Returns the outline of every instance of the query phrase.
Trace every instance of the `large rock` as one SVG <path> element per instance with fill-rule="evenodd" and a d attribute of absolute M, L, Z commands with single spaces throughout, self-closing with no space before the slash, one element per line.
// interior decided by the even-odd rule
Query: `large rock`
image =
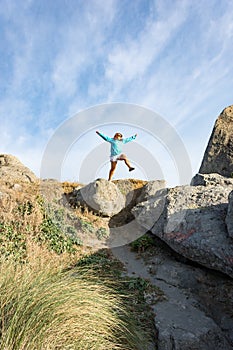
<path fill-rule="evenodd" d="M 233 191 L 232 191 L 229 196 L 228 210 L 227 213 L 226 222 L 228 233 L 231 238 L 233 238 Z"/>
<path fill-rule="evenodd" d="M 93 182 L 76 191 L 75 194 L 75 200 L 73 199 L 73 205 L 78 205 L 85 206 L 89 207 L 92 211 L 98 212 L 104 216 L 108 216 L 110 217 L 120 212 L 125 206 L 126 199 L 117 186 L 112 182 L 108 181 L 104 179 L 98 179 Z"/>
<path fill-rule="evenodd" d="M 151 284 L 155 286 L 155 291 L 151 290 L 143 294 L 147 301 L 152 306 L 155 316 L 155 326 L 157 330 L 157 345 L 156 349 L 163 350 L 214 350 L 231 350 L 233 345 L 233 331 L 232 309 L 233 297 L 232 293 L 233 281 L 228 277 L 191 264 L 185 264 L 184 259 L 180 260 L 178 254 L 176 254 L 163 242 L 155 236 L 154 245 L 144 252 L 139 255 L 132 252 L 128 246 L 124 246 L 113 249 L 113 253 L 125 266 L 125 270 L 129 276 L 140 277 L 150 281 Z"/>
<path fill-rule="evenodd" d="M 149 230 L 167 243 L 171 248 L 185 257 L 209 268 L 221 271 L 233 277 L 233 249 L 231 237 L 229 238 L 225 222 L 228 204 L 228 196 L 233 188 L 232 186 L 178 186 L 178 187 L 157 191 L 156 196 L 153 196 L 146 201 L 134 207 L 132 211 L 138 223 Z"/>
<path fill-rule="evenodd" d="M 165 211 L 167 192 L 168 194 L 168 190 L 169 189 L 165 188 L 163 189 L 157 190 L 155 194 L 147 199 L 146 201 L 142 202 L 141 202 L 132 209 L 132 212 L 137 222 L 143 227 L 149 231 L 153 227 L 155 223 L 160 223 L 164 224 L 164 220 L 160 218 L 163 217 L 164 209 Z"/>
<path fill-rule="evenodd" d="M 134 203 L 136 199 L 139 195 L 144 187 L 147 183 L 148 182 L 144 180 L 132 179 L 121 179 L 117 180 L 113 180 L 112 182 L 118 187 L 120 191 L 126 198 L 126 206 L 130 205 L 134 205 L 136 203 Z"/>
<path fill-rule="evenodd" d="M 35 182 L 38 180 L 34 173 L 25 166 L 14 156 L 6 154 L 0 154 L 0 177 L 1 181 L 12 183 L 19 182 Z"/>
<path fill-rule="evenodd" d="M 176 288 L 170 286 L 170 295 L 166 293 L 171 297 L 172 292 L 174 300 L 170 299 L 169 302 L 164 301 L 158 304 L 155 308 L 157 315 L 155 319 L 156 327 L 158 331 L 158 350 L 211 350 L 215 349 L 222 350 L 231 350 L 232 348 L 223 333 L 213 320 L 209 317 L 200 309 L 195 306 L 195 300 L 188 300 L 187 296 Z M 180 313 L 179 309 L 183 310 Z"/>
<path fill-rule="evenodd" d="M 155 245 L 150 249 L 150 254 L 144 253 L 148 265 L 153 274 L 152 281 L 165 292 L 166 299 L 156 304 L 154 308 L 156 315 L 155 320 L 159 335 L 159 340 L 158 349 L 172 349 L 172 343 L 176 350 L 193 349 L 232 349 L 233 343 L 233 323 L 232 314 L 233 296 L 232 292 L 233 284 L 233 280 L 228 277 L 201 267 L 196 266 L 180 256 L 174 253 L 166 244 L 162 244 L 159 238 L 155 238 Z"/>
<path fill-rule="evenodd" d="M 207 146 L 201 166 L 199 172 L 202 173 L 217 173 L 227 177 L 231 177 L 233 172 L 233 106 L 228 106 L 230 107 L 225 108 L 217 119 L 214 126 L 209 142 Z"/>
<path fill-rule="evenodd" d="M 191 186 L 218 186 L 216 185 L 225 186 L 229 186 L 233 187 L 233 178 L 228 178 L 223 176 L 216 173 L 212 174 L 202 174 L 198 173 L 192 178 L 191 182 Z"/>
<path fill-rule="evenodd" d="M 162 189 L 166 187 L 166 181 L 164 180 L 152 180 L 154 181 L 149 181 L 148 183 L 144 185 L 138 198 L 137 197 L 137 201 L 138 203 L 146 201 L 149 197 L 154 196 L 156 195 L 157 191 Z"/>

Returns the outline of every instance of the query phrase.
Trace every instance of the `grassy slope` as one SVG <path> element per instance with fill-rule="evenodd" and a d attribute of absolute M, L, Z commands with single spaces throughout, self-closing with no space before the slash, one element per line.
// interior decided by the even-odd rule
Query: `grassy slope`
<path fill-rule="evenodd" d="M 64 226 L 59 226 L 52 216 L 44 208 L 45 203 L 41 196 L 41 189 L 39 184 L 28 184 L 20 183 L 20 188 L 14 189 L 11 185 L 2 183 L 0 190 L 2 194 L 1 198 L 0 231 L 1 253 L 0 301 L 1 305 L 0 323 L 1 349 L 9 350 L 82 349 L 123 349 L 149 349 L 150 343 L 154 338 L 153 316 L 144 300 L 144 292 L 150 287 L 146 281 L 122 277 L 122 266 L 110 256 L 109 250 L 102 250 L 94 253 L 87 247 L 78 245 L 74 238 L 64 232 Z M 93 214 L 76 210 L 74 214 L 81 220 L 101 228 L 100 219 Z M 67 183 L 62 186 L 62 192 L 70 191 L 76 185 Z M 61 192 L 59 187 L 56 195 Z"/>

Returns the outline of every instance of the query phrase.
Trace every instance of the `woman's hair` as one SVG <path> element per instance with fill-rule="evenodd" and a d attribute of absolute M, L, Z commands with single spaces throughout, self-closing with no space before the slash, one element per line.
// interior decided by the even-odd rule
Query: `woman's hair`
<path fill-rule="evenodd" d="M 118 133 L 115 133 L 114 137 L 118 136 L 122 138 L 124 136 L 122 134 L 117 132 Z"/>

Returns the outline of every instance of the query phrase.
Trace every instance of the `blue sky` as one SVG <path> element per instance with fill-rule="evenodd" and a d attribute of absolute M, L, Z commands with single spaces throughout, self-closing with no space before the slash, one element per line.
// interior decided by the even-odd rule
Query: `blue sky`
<path fill-rule="evenodd" d="M 87 109 L 103 104 L 121 103 L 138 105 L 153 111 L 163 117 L 174 129 L 181 138 L 189 156 L 194 175 L 198 170 L 216 118 L 224 108 L 232 104 L 233 78 L 233 2 L 229 0 L 176 0 L 21 0 L 0 0 L 0 114 L 1 126 L 0 130 L 1 144 L 0 152 L 14 154 L 40 177 L 41 161 L 47 145 L 54 134 L 68 119 Z M 63 179 L 78 180 L 78 173 L 82 162 L 101 142 L 92 129 L 83 139 L 72 146 L 63 163 Z M 117 130 L 110 124 L 114 121 L 109 115 L 109 120 L 99 121 L 100 127 L 108 122 L 103 129 L 110 134 L 122 129 L 129 136 L 136 130 L 138 134 L 137 143 L 145 148 L 155 157 L 160 153 L 160 157 L 156 158 L 159 163 L 164 160 L 163 153 L 149 136 L 146 130 L 142 131 L 119 124 Z M 165 178 L 173 185 L 177 183 L 175 172 L 167 159 L 161 167 Z M 106 148 L 106 161 L 95 170 L 95 176 L 107 177 L 108 167 L 108 152 Z M 131 177 L 151 177 L 144 174 L 143 161 L 137 158 L 138 170 Z M 124 167 L 120 165 L 115 177 L 129 177 Z M 148 122 L 145 116 L 145 129 Z M 127 116 L 123 121 L 127 124 Z M 98 120 L 94 122 L 98 128 Z M 85 130 L 85 117 L 83 123 Z"/>

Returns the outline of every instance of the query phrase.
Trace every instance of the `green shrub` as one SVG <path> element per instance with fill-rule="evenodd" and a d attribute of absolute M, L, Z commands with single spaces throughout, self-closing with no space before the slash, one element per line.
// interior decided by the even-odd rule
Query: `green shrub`
<path fill-rule="evenodd" d="M 145 291 L 149 284 L 150 283 L 146 280 L 142 278 L 138 277 L 136 278 L 130 278 L 127 285 L 129 286 L 127 287 L 131 290 Z"/>
<path fill-rule="evenodd" d="M 26 201 L 26 202 L 19 204 L 17 208 L 18 211 L 22 216 L 26 215 L 30 215 L 32 213 L 33 209 L 33 205 L 30 201 Z"/>
<path fill-rule="evenodd" d="M 151 246 L 155 245 L 154 244 L 154 238 L 147 234 L 144 235 L 140 237 L 136 240 L 132 242 L 131 243 L 131 249 L 138 252 L 142 252 L 144 251 Z"/>
<path fill-rule="evenodd" d="M 96 236 L 98 239 L 99 240 L 104 239 L 102 238 L 107 238 L 109 235 L 109 233 L 106 228 L 102 227 L 100 227 L 96 232 Z"/>
<path fill-rule="evenodd" d="M 57 223 L 53 223 L 55 222 L 50 218 L 45 218 L 42 223 L 40 232 L 37 234 L 36 238 L 36 242 L 45 244 L 49 249 L 54 251 L 58 254 L 64 253 L 65 252 L 74 253 L 75 251 L 74 244 L 81 244 L 81 242 L 77 238 L 73 239 L 72 240 L 72 236 L 65 235 Z"/>
<path fill-rule="evenodd" d="M 94 227 L 92 223 L 86 220 L 80 219 L 81 228 L 84 232 L 89 233 L 93 233 L 94 231 Z"/>
<path fill-rule="evenodd" d="M 36 235 L 35 239 L 37 243 L 41 243 L 47 245 L 48 249 L 54 251 L 58 254 L 61 254 L 65 252 L 71 253 L 75 253 L 75 246 L 82 245 L 82 241 L 77 235 L 76 229 L 71 225 L 69 224 L 68 213 L 66 213 L 64 208 L 58 207 L 53 204 L 48 203 L 46 206 L 42 201 L 41 205 L 41 209 L 43 212 L 43 220 L 40 226 L 39 231 Z"/>
<path fill-rule="evenodd" d="M 12 258 L 16 261 L 21 262 L 25 260 L 27 247 L 26 246 L 26 233 L 23 233 L 20 227 L 20 223 L 14 222 L 10 223 L 0 223 L 0 259 Z"/>

